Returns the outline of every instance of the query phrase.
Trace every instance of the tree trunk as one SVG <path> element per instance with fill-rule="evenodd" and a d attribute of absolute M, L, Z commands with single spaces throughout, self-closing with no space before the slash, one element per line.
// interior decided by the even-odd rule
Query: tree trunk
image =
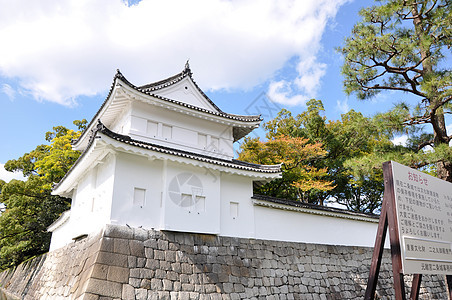
<path fill-rule="evenodd" d="M 452 163 L 448 161 L 442 161 L 437 163 L 437 174 L 438 178 L 445 180 L 449 182 L 452 182 Z"/>
<path fill-rule="evenodd" d="M 431 54 L 430 47 L 426 41 L 426 37 L 429 33 L 424 28 L 423 19 L 418 9 L 418 2 L 411 3 L 411 8 L 413 19 L 413 23 L 417 37 L 419 38 L 419 47 L 422 59 L 423 75 L 422 73 L 423 78 L 428 77 L 428 74 L 433 74 L 433 66 L 430 57 Z M 428 100 L 431 108 L 430 115 L 430 123 L 432 124 L 434 135 L 434 145 L 436 146 L 444 143 L 449 144 L 449 139 L 447 133 L 444 114 L 442 108 L 436 108 L 441 100 L 437 95 L 430 95 L 427 100 Z M 436 163 L 437 171 L 437 177 L 447 181 L 452 182 L 452 163 L 448 161 L 441 161 Z"/>
<path fill-rule="evenodd" d="M 442 144 L 449 144 L 445 122 L 444 113 L 436 111 L 436 113 L 432 119 L 432 124 L 434 128 L 434 145 L 436 146 Z M 437 177 L 441 179 L 445 180 L 452 183 L 452 163 L 449 161 L 440 161 L 436 164 L 437 170 Z"/>

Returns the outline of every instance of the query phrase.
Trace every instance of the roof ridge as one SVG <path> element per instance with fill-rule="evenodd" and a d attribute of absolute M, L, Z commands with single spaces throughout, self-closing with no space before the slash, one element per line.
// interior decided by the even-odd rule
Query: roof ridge
<path fill-rule="evenodd" d="M 307 203 L 299 201 L 282 198 L 265 195 L 259 194 L 254 194 L 252 197 L 253 199 L 266 201 L 284 205 L 292 206 L 296 207 L 307 208 L 326 211 L 353 215 L 365 217 L 376 218 L 380 217 L 378 215 L 371 213 L 357 212 L 339 208 L 320 205 L 311 203 Z"/>
<path fill-rule="evenodd" d="M 113 92 L 118 80 L 120 80 L 131 88 L 139 92 L 156 98 L 192 109 L 203 112 L 231 119 L 232 120 L 247 122 L 261 122 L 262 120 L 261 115 L 252 115 L 248 116 L 244 115 L 230 114 L 219 109 L 199 87 L 193 79 L 192 77 L 192 73 L 187 61 L 185 68 L 182 72 L 162 81 L 168 80 L 172 78 L 184 77 L 189 76 L 191 80 L 200 93 L 219 111 L 216 112 L 193 105 L 161 96 L 151 93 L 151 90 L 141 87 L 136 86 L 129 81 L 121 72 L 118 68 L 117 70 L 107 96 L 104 101 L 87 126 L 85 130 L 79 138 L 73 141 L 73 146 L 86 135 L 88 130 L 93 124 L 100 113 L 107 103 Z M 234 142 L 238 140 L 248 133 L 237 133 L 237 136 L 234 137 Z"/>
<path fill-rule="evenodd" d="M 196 82 L 193 77 L 193 73 L 190 68 L 189 64 L 189 60 L 187 60 L 183 71 L 177 74 L 162 80 L 144 85 L 138 87 L 139 90 L 156 91 L 174 84 L 180 81 L 188 76 L 191 80 L 195 87 L 200 93 L 217 111 L 221 113 L 225 113 L 209 98 L 199 86 Z"/>

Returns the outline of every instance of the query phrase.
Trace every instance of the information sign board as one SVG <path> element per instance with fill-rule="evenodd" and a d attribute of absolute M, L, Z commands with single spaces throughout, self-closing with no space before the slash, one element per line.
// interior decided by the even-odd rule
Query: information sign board
<path fill-rule="evenodd" d="M 398 227 L 403 273 L 414 274 L 452 274 L 452 184 L 395 162 L 391 162 L 392 168 L 396 215 Z"/>

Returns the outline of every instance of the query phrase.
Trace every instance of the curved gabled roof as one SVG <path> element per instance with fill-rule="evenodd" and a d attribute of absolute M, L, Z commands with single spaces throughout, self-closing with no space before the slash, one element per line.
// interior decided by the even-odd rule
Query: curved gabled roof
<path fill-rule="evenodd" d="M 192 72 L 189 66 L 189 62 L 187 60 L 184 70 L 180 73 L 163 80 L 138 87 L 138 89 L 144 92 L 152 92 L 157 91 L 170 86 L 178 82 L 187 77 L 189 77 L 196 88 L 205 99 L 219 112 L 228 115 L 228 114 L 224 112 L 204 93 L 196 83 L 192 76 Z"/>
<path fill-rule="evenodd" d="M 187 62 L 183 71 L 180 73 L 163 80 L 138 87 L 133 84 L 117 69 L 112 85 L 106 98 L 78 140 L 74 141 L 73 145 L 86 138 L 88 133 L 92 130 L 95 123 L 107 109 L 110 104 L 112 95 L 116 86 L 120 86 L 122 82 L 126 86 L 140 93 L 144 96 L 149 96 L 171 105 L 175 105 L 195 112 L 200 114 L 204 114 L 221 118 L 234 122 L 239 122 L 243 126 L 233 126 L 233 133 L 234 141 L 239 140 L 253 130 L 263 120 L 260 115 L 241 115 L 231 114 L 224 112 L 214 104 L 212 100 L 201 90 L 192 77 L 192 73 Z M 175 84 L 186 78 L 188 77 L 196 88 L 209 104 L 218 111 L 213 111 L 200 107 L 156 94 L 155 92 Z"/>

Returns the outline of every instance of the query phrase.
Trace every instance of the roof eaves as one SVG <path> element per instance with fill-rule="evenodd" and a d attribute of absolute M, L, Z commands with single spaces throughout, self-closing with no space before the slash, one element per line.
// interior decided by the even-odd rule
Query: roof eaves
<path fill-rule="evenodd" d="M 310 203 L 303 203 L 303 202 L 280 198 L 263 195 L 256 194 L 252 198 L 258 200 L 270 202 L 277 204 L 290 206 L 309 209 L 318 210 L 334 213 L 344 214 L 374 219 L 378 219 L 379 215 L 357 212 L 350 211 L 338 208 L 323 206 Z"/>
<path fill-rule="evenodd" d="M 73 145 L 84 139 L 95 121 L 97 119 L 113 93 L 115 85 L 117 84 L 117 80 L 121 80 L 124 84 L 137 91 L 146 95 L 151 96 L 164 101 L 185 107 L 189 109 L 237 121 L 252 123 L 260 122 L 263 120 L 261 115 L 253 115 L 247 116 L 243 115 L 229 114 L 224 112 L 215 105 L 202 91 L 196 84 L 192 78 L 192 73 L 187 63 L 185 70 L 181 72 L 181 73 L 161 81 L 160 83 L 177 80 L 178 81 L 187 76 L 190 76 L 190 77 L 197 88 L 215 108 L 218 108 L 218 112 L 216 112 L 192 105 L 151 93 L 150 90 L 135 86 L 129 81 L 125 77 L 118 68 L 107 96 L 101 106 L 85 129 L 77 140 L 72 141 Z M 235 136 L 234 141 L 236 141 L 243 137 L 243 133 L 236 133 Z"/>
<path fill-rule="evenodd" d="M 82 133 L 78 139 L 72 141 L 71 144 L 73 145 L 77 143 L 78 141 L 82 140 L 87 133 L 91 131 L 90 128 L 98 117 L 100 113 L 103 109 L 107 103 L 113 92 L 113 91 L 118 79 L 119 79 L 126 83 L 130 86 L 136 88 L 136 87 L 127 80 L 120 71 L 118 68 L 114 77 L 113 81 L 110 87 L 108 94 L 98 110 L 91 120 L 89 124 L 87 125 L 85 130 Z"/>
<path fill-rule="evenodd" d="M 118 134 L 113 132 L 99 122 L 100 125 L 98 127 L 100 132 L 113 139 L 134 146 L 167 154 L 174 155 L 186 158 L 193 159 L 226 167 L 231 167 L 237 169 L 266 173 L 281 173 L 281 164 L 275 165 L 259 165 L 236 160 L 234 159 L 228 160 L 205 155 L 182 150 L 136 140 L 133 139 L 129 136 Z"/>

